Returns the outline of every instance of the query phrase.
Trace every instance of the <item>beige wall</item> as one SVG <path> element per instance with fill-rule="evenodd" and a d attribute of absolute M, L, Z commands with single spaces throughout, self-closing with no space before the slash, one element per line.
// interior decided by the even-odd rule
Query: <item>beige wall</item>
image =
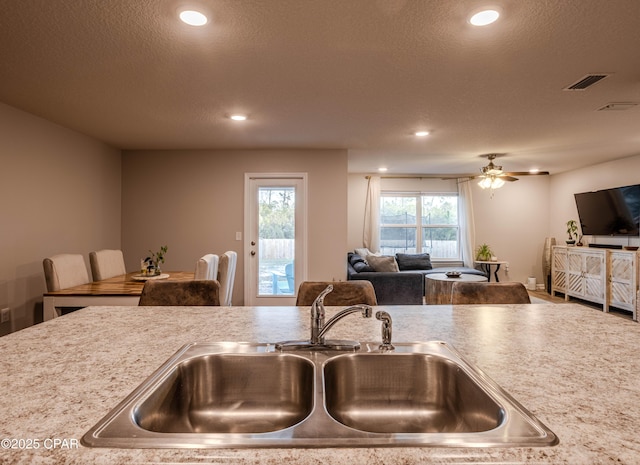
<path fill-rule="evenodd" d="M 494 192 L 493 198 L 474 183 L 472 190 L 476 231 L 476 245 L 488 243 L 499 259 L 509 261 L 510 265 L 508 275 L 501 268 L 500 275 L 501 280 L 526 282 L 528 277 L 532 276 L 542 283 L 542 254 L 549 221 L 549 177 L 540 176 L 532 177 L 526 176 Z M 351 174 L 349 178 L 349 215 L 348 248 L 362 247 L 363 214 L 367 184 L 363 174 Z M 381 189 L 392 191 L 457 192 L 455 181 L 445 181 L 434 179 L 383 179 L 381 181 Z"/>
<path fill-rule="evenodd" d="M 238 251 L 238 264 L 233 299 L 234 304 L 243 304 L 244 242 L 236 240 L 236 232 L 244 232 L 244 174 L 248 172 L 308 172 L 308 258 L 309 280 L 346 279 L 345 261 L 347 221 L 347 152 L 343 150 L 229 150 L 179 151 L 124 151 L 123 156 L 123 173 L 122 244 L 128 269 L 139 266 L 139 260 L 147 255 L 149 249 L 156 250 L 163 244 L 169 247 L 164 270 L 193 270 L 198 258 L 207 253 L 220 254 L 227 250 Z"/>
<path fill-rule="evenodd" d="M 570 219 L 579 220 L 574 198 L 575 193 L 636 184 L 640 184 L 640 155 L 596 165 L 552 176 L 550 187 L 550 197 L 552 201 L 549 229 L 556 238 L 559 244 L 564 244 L 566 233 L 566 222 Z M 632 238 L 594 236 L 588 236 L 582 239 L 584 243 L 616 244 L 621 245 L 640 245 L 638 237 Z"/>
<path fill-rule="evenodd" d="M 0 335 L 30 326 L 42 319 L 42 295 L 46 289 L 42 264 L 43 257 L 60 253 L 82 253 L 88 266 L 88 253 L 99 248 L 120 248 L 120 175 L 120 152 L 92 139 L 6 105 L 0 103 L 0 165 L 2 172 L 0 191 L 1 232 L 0 241 L 0 308 L 10 307 L 11 311 L 11 322 L 0 325 Z"/>
<path fill-rule="evenodd" d="M 474 214 L 476 229 L 476 245 L 487 243 L 499 259 L 509 261 L 509 274 L 504 274 L 500 270 L 500 279 L 526 283 L 529 277 L 535 277 L 538 283 L 544 284 L 542 262 L 545 239 L 548 235 L 549 209 L 550 203 L 549 190 L 550 176 L 521 176 L 518 181 L 512 182 L 495 191 L 492 199 L 489 192 L 483 190 L 473 183 Z"/>

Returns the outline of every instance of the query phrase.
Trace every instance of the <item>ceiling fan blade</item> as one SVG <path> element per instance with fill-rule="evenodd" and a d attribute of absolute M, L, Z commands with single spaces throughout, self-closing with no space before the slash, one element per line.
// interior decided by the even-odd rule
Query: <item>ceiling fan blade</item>
<path fill-rule="evenodd" d="M 496 176 L 500 179 L 510 182 L 517 181 L 518 179 L 518 178 L 511 176 L 510 176 L 506 174 L 502 174 L 504 175 Z"/>
<path fill-rule="evenodd" d="M 442 175 L 435 175 L 432 177 L 437 178 L 438 178 L 442 180 L 447 180 L 463 178 L 468 178 L 473 179 L 485 176 L 481 174 L 444 174 Z"/>
<path fill-rule="evenodd" d="M 511 176 L 529 176 L 534 175 L 532 176 L 539 175 L 549 175 L 549 171 L 530 172 L 526 171 L 524 172 L 505 172 L 504 175 Z"/>

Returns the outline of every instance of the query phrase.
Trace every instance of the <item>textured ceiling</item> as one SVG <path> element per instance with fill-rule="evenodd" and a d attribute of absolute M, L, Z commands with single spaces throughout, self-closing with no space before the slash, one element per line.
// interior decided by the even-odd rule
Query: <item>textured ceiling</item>
<path fill-rule="evenodd" d="M 489 152 L 506 153 L 499 161 L 508 172 L 537 167 L 555 173 L 612 159 L 640 154 L 640 106 L 624 111 L 595 111 L 611 102 L 640 102 L 640 0 L 491 0 L 503 10 L 499 22 L 477 29 L 466 22 L 469 14 L 487 2 L 465 0 L 145 0 L 0 0 L 0 101 L 125 149 L 348 148 L 350 172 L 371 172 L 385 164 L 391 173 L 474 173 L 486 162 L 478 156 Z M 206 12 L 211 21 L 203 28 L 194 28 L 177 21 L 177 11 L 186 4 Z M 613 73 L 581 93 L 561 90 L 590 73 Z M 229 113 L 245 112 L 250 118 L 242 124 L 230 121 Z M 421 128 L 432 132 L 427 138 L 417 138 L 412 134 Z"/>

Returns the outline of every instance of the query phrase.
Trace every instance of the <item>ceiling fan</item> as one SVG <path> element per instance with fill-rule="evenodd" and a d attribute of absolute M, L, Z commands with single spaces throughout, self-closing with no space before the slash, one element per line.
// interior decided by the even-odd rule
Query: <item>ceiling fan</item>
<path fill-rule="evenodd" d="M 493 160 L 503 154 L 488 154 L 480 156 L 485 157 L 489 160 L 489 164 L 481 168 L 481 175 L 472 176 L 472 178 L 480 178 L 479 186 L 484 189 L 496 189 L 502 187 L 506 181 L 511 182 L 519 180 L 516 176 L 539 175 L 549 175 L 548 171 L 511 172 L 505 172 L 502 170 L 502 166 L 493 164 Z"/>

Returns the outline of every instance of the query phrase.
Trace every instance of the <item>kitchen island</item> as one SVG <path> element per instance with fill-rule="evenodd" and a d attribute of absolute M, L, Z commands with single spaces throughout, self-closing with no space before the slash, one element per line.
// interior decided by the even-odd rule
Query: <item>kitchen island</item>
<path fill-rule="evenodd" d="M 0 338 L 2 361 L 0 408 L 2 413 L 0 463 L 44 464 L 217 463 L 249 464 L 266 463 L 334 464 L 483 463 L 594 464 L 603 463 L 640 464 L 640 358 L 637 351 L 640 334 L 639 323 L 576 304 L 536 304 L 485 306 L 382 306 L 393 318 L 393 341 L 402 342 L 438 340 L 449 342 L 559 436 L 560 444 L 554 447 L 516 448 L 329 448 L 307 449 L 126 449 L 88 448 L 79 444 L 80 438 L 184 344 L 197 341 L 236 341 L 271 342 L 309 337 L 309 308 L 288 307 L 223 307 L 219 308 L 149 307 L 90 307 Z M 338 323 L 330 332 L 330 337 L 380 341 L 380 321 L 351 316 Z M 328 318 L 339 309 L 327 307 Z"/>

